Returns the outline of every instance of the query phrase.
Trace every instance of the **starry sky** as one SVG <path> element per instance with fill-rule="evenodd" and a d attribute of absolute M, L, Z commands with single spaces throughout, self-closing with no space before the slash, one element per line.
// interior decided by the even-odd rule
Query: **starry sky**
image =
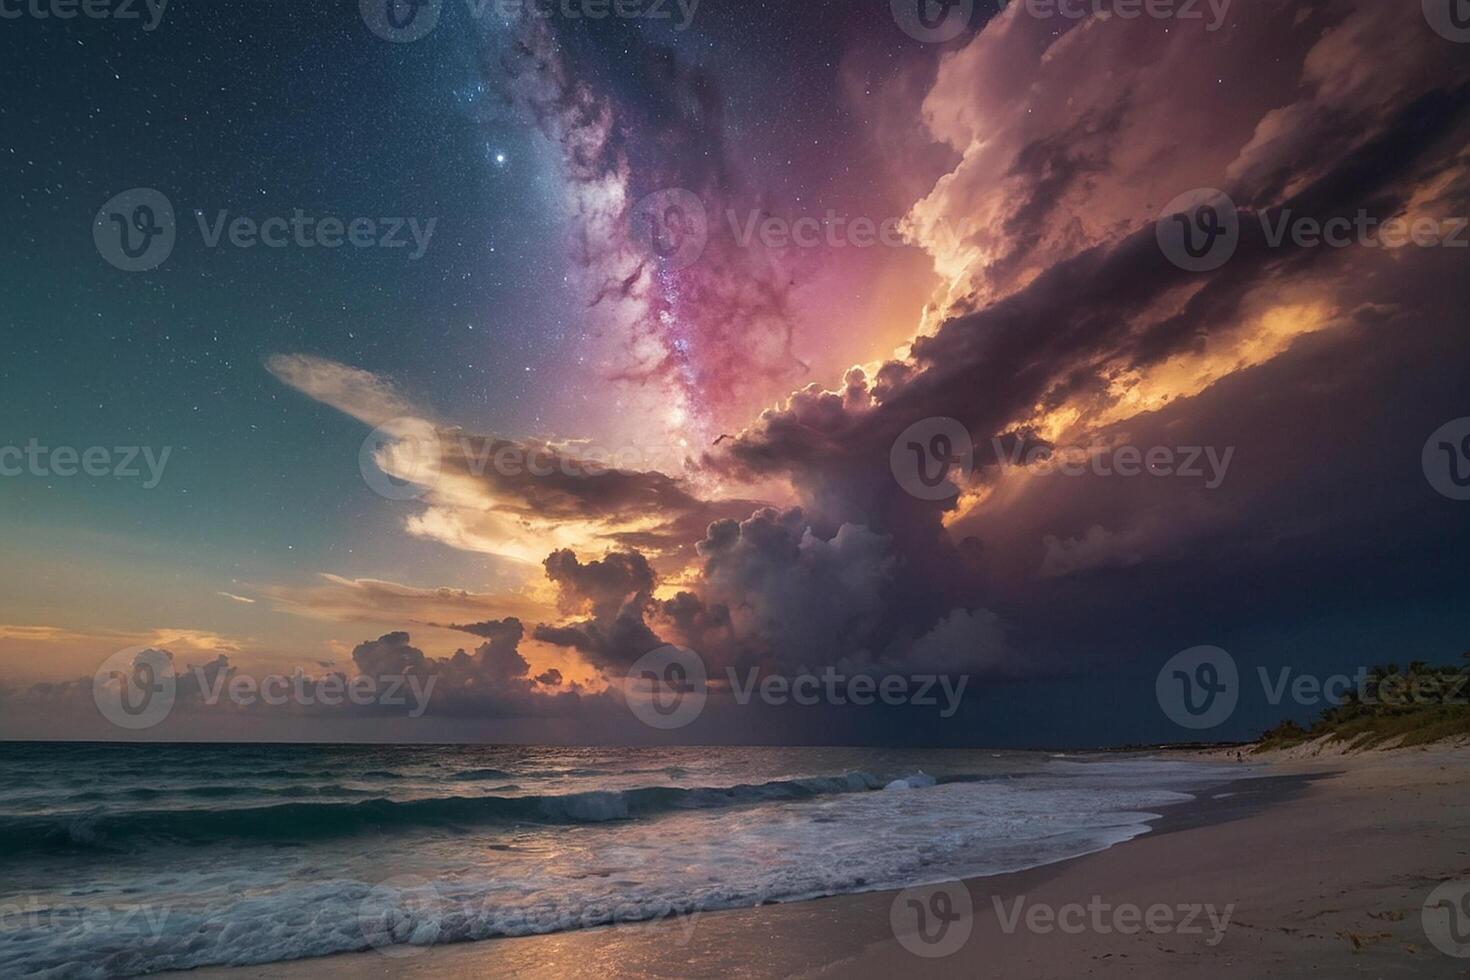
<path fill-rule="evenodd" d="M 1470 506 L 1434 492 L 1419 464 L 1425 438 L 1468 414 L 1465 253 L 1446 248 L 1278 248 L 1263 242 L 1255 214 L 1470 214 L 1466 47 L 1432 31 L 1417 4 L 1241 2 L 1217 31 L 1195 23 L 1046 20 L 983 8 L 947 43 L 917 41 L 878 0 L 703 0 L 691 20 L 523 18 L 449 2 L 427 38 L 396 44 L 373 35 L 355 3 L 171 2 L 155 31 L 115 20 L 0 20 L 0 187 L 8 229 L 0 271 L 0 445 L 171 447 L 164 479 L 0 477 L 0 736 L 109 737 L 78 695 L 105 656 L 137 643 L 240 670 L 439 670 L 454 686 L 445 710 L 417 729 L 371 717 L 181 719 L 174 737 L 588 740 L 637 738 L 606 692 L 631 661 L 662 643 L 684 643 L 715 664 L 968 673 L 979 691 L 957 720 L 715 712 L 689 738 L 1100 744 L 1174 735 L 1151 701 L 1157 664 L 1195 643 L 1228 647 L 1245 663 L 1325 669 L 1417 657 L 1447 661 L 1469 646 L 1464 596 Z M 1116 444 L 1235 447 L 1226 483 L 1052 477 L 1001 465 L 992 439 L 1027 445 Z M 195 215 L 291 216 L 434 220 L 426 249 L 206 247 Z M 1166 202 L 1195 187 L 1224 187 L 1247 215 L 1238 254 L 1221 269 L 1190 275 L 1161 255 L 1153 226 Z M 161 191 L 178 214 L 178 244 L 159 268 L 129 274 L 104 261 L 91 239 L 95 214 L 112 196 L 139 186 Z M 976 444 L 976 470 L 950 500 L 919 501 L 894 479 L 888 450 L 910 424 L 957 418 Z M 673 187 L 692 192 L 709 214 L 708 245 L 687 269 L 659 265 L 625 234 L 635 202 Z M 738 242 L 726 215 L 790 218 L 831 213 L 893 222 L 903 240 L 874 247 L 774 248 Z M 475 472 L 464 439 L 582 457 L 591 448 L 628 452 L 638 465 L 593 480 Z M 375 494 L 358 465 L 370 431 L 388 434 L 378 466 L 401 478 L 404 416 L 436 431 L 435 484 L 407 501 Z M 1263 706 L 1226 735 L 1273 720 Z"/>

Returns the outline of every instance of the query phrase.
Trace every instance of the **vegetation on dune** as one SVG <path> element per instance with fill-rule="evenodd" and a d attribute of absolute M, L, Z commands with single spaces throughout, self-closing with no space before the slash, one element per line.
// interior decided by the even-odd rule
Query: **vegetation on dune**
<path fill-rule="evenodd" d="M 1431 666 L 1423 661 L 1413 661 L 1402 672 L 1396 663 L 1372 668 L 1361 685 L 1347 691 L 1341 702 L 1327 709 L 1307 729 L 1290 719 L 1264 733 L 1253 751 L 1260 752 L 1288 748 L 1324 737 L 1349 744 L 1349 749 L 1365 749 L 1391 742 L 1401 746 L 1424 745 L 1455 737 L 1470 736 L 1470 653 L 1465 653 L 1465 666 Z"/>

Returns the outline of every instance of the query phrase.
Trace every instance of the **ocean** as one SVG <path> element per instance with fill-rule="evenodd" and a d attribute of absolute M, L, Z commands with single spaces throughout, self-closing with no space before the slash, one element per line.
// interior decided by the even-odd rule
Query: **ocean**
<path fill-rule="evenodd" d="M 691 921 L 702 912 L 1014 871 L 1090 853 L 1145 833 L 1160 809 L 1242 776 L 1245 769 L 1136 757 L 981 751 L 832 748 L 578 748 L 479 746 L 154 745 L 0 743 L 0 977 L 114 977 L 209 965 L 262 963 L 376 948 L 391 956 L 414 946 L 675 918 Z"/>

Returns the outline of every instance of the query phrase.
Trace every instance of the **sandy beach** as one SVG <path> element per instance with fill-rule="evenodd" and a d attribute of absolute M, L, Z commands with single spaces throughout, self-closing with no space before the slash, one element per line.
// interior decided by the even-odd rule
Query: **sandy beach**
<path fill-rule="evenodd" d="M 1470 877 L 1470 746 L 1340 755 L 1302 749 L 1265 759 L 1256 774 L 1191 803 L 1169 809 L 1147 835 L 1079 859 L 940 888 L 967 891 L 973 913 L 960 919 L 953 903 L 934 903 L 934 889 L 848 895 L 815 901 L 699 914 L 685 919 L 428 948 L 393 949 L 253 967 L 198 970 L 183 974 L 196 980 L 280 980 L 381 977 L 889 977 L 902 975 L 1064 978 L 1128 974 L 1133 977 L 1466 977 L 1470 960 L 1442 953 L 1427 938 L 1420 910 L 1437 885 Z M 915 926 L 895 929 L 889 913 L 912 899 L 952 918 L 954 932 L 931 946 L 915 939 Z M 1234 752 L 1186 754 L 1233 764 Z"/>

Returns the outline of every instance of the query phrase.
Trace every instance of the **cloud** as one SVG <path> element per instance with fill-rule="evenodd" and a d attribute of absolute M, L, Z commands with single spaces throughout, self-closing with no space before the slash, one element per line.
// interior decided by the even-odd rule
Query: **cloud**
<path fill-rule="evenodd" d="M 392 383 L 374 373 L 326 359 L 304 354 L 276 354 L 267 359 L 265 368 L 282 382 L 316 400 L 329 405 L 350 416 L 375 427 L 402 417 L 423 417 L 426 413 L 400 393 Z"/>
<path fill-rule="evenodd" d="M 82 635 L 65 628 L 39 625 L 0 624 L 0 640 L 19 640 L 38 643 L 53 642 Z"/>
<path fill-rule="evenodd" d="M 890 658 L 890 663 L 912 671 L 944 675 L 973 674 L 993 676 L 1014 676 L 1026 673 L 1009 641 L 1005 625 L 997 613 L 985 609 L 956 609 L 935 624 L 934 628 Z"/>
<path fill-rule="evenodd" d="M 488 639 L 471 653 L 461 649 L 448 658 L 430 658 L 412 644 L 411 635 L 400 630 L 357 645 L 351 657 L 360 675 L 372 677 L 413 676 L 435 679 L 433 712 L 437 715 L 516 715 L 577 709 L 585 694 L 599 701 L 599 695 L 589 695 L 576 684 L 564 684 L 560 672 L 553 669 L 532 677 L 528 663 L 518 650 L 525 631 L 520 621 L 514 618 L 477 624 L 476 632 Z"/>
<path fill-rule="evenodd" d="M 1155 242 L 1153 222 L 1162 201 L 1225 170 L 1294 77 L 1249 80 L 1243 99 L 1259 116 L 1237 106 L 1197 148 L 1187 136 L 1199 117 L 1183 103 L 1215 81 L 1238 47 L 1186 31 L 1140 35 L 1143 26 L 1089 21 L 1058 38 L 1032 36 L 1038 28 L 1014 6 L 943 67 L 925 109 L 935 134 L 981 156 L 961 163 L 914 212 L 966 224 L 959 253 L 945 254 L 935 242 L 937 264 L 950 270 L 954 314 L 914 342 L 907 357 L 885 363 L 872 376 L 857 370 L 831 389 L 812 384 L 707 457 L 715 472 L 745 478 L 787 476 L 817 519 L 863 523 L 925 544 L 948 510 L 907 500 L 885 471 L 889 447 L 906 426 L 930 416 L 959 418 L 981 448 L 981 482 L 993 473 L 992 438 L 1017 433 L 1044 440 L 1079 438 L 1203 391 L 1232 375 L 1278 358 L 1304 336 L 1343 325 L 1351 309 L 1336 302 L 1348 265 L 1403 262 L 1389 251 L 1270 248 L 1259 217 L 1352 215 L 1361 207 L 1388 218 L 1436 187 L 1436 212 L 1465 204 L 1444 191 L 1464 168 L 1451 134 L 1463 125 L 1464 68 L 1446 68 L 1444 53 L 1411 17 L 1378 24 L 1391 45 L 1420 51 L 1438 74 L 1416 68 L 1399 84 L 1370 87 L 1376 101 L 1350 117 L 1356 139 L 1293 161 L 1295 172 L 1318 175 L 1284 199 L 1270 197 L 1270 187 L 1230 187 L 1243 204 L 1241 243 L 1234 259 L 1212 275 L 1184 274 L 1167 261 Z M 1368 13 L 1356 12 L 1314 44 L 1325 28 L 1315 20 L 1288 31 L 1290 65 L 1317 64 L 1316 51 Z M 1295 9 L 1274 3 L 1254 22 L 1266 51 L 1278 21 L 1291 22 Z M 1010 75 L 1027 54 L 1041 57 L 1041 83 Z M 1119 126 L 1127 130 L 1126 151 L 1093 145 Z M 1076 99 L 1050 99 L 1046 95 L 1063 79 L 1078 80 Z M 1027 202 L 1053 200 L 1057 179 L 1078 189 L 1038 211 Z M 1169 67 L 1170 84 L 1141 85 Z M 1146 91 L 1166 104 L 1133 107 Z M 1106 87 L 1080 84 L 1088 76 L 1110 78 Z M 1430 76 L 1453 88 L 1426 91 Z M 1089 107 L 1108 110 L 1089 124 Z M 989 177 L 1007 173 L 1000 188 Z"/>
<path fill-rule="evenodd" d="M 515 592 L 477 593 L 461 589 L 413 587 L 394 582 L 372 579 L 351 579 L 328 573 L 317 575 L 319 584 L 305 587 L 276 585 L 260 587 L 260 591 L 278 610 L 326 621 L 439 625 L 461 620 L 485 619 L 510 613 L 536 615 L 545 606 L 530 595 Z"/>
<path fill-rule="evenodd" d="M 541 625 L 536 628 L 535 637 L 543 642 L 575 649 L 598 667 L 625 668 L 639 657 L 664 643 L 645 623 L 656 581 L 655 572 L 644 556 L 636 552 L 613 553 L 600 560 L 581 562 L 571 550 L 560 550 L 544 560 L 547 577 L 558 586 L 559 603 L 564 613 L 589 617 L 561 625 Z"/>
<path fill-rule="evenodd" d="M 1046 550 L 1039 574 L 1043 577 L 1059 576 L 1079 571 L 1136 564 L 1143 559 L 1130 542 L 1130 536 L 1111 531 L 1099 525 L 1092 525 L 1083 536 L 1060 539 L 1054 535 L 1046 535 L 1043 540 Z"/>
<path fill-rule="evenodd" d="M 429 719 L 544 717 L 592 712 L 607 716 L 622 705 L 611 693 L 586 690 L 553 667 L 534 674 L 518 649 L 525 631 L 517 619 L 478 623 L 475 630 L 488 639 L 472 651 L 461 649 L 446 658 L 432 658 L 413 645 L 410 633 L 397 630 L 360 643 L 352 650 L 353 671 L 334 670 L 329 662 L 315 662 L 314 669 L 296 666 L 283 675 L 242 671 L 224 652 L 206 661 L 185 660 L 163 645 L 139 653 L 139 657 L 163 655 L 173 666 L 175 693 L 163 728 L 203 722 L 215 732 L 241 721 L 304 718 L 336 722 L 403 715 L 409 709 Z M 95 720 L 94 678 L 86 676 L 64 681 L 0 687 L 0 699 L 8 711 L 46 710 L 58 717 Z M 360 678 L 374 681 L 367 689 L 383 696 L 357 699 L 341 695 Z M 316 696 L 324 682 L 337 681 L 337 694 L 330 699 Z M 307 690 L 307 697 L 293 697 L 293 690 Z M 394 678 L 415 681 L 410 684 L 391 684 Z M 285 678 L 265 686 L 267 676 Z M 245 694 L 234 695 L 236 683 Z"/>
<path fill-rule="evenodd" d="M 599 619 L 614 616 L 629 602 L 647 601 L 655 586 L 655 573 L 645 557 L 636 552 L 613 553 L 603 559 L 583 563 L 568 549 L 551 554 L 544 563 L 547 577 L 559 586 L 564 612 L 590 612 Z"/>
<path fill-rule="evenodd" d="M 860 526 L 844 525 L 826 537 L 817 534 L 799 509 L 780 511 L 764 507 L 742 521 L 724 520 L 711 523 L 697 550 L 703 562 L 671 597 L 662 598 L 654 569 L 638 553 L 617 553 L 585 563 L 569 550 L 552 554 L 545 563 L 548 577 L 559 586 L 560 606 L 572 621 L 537 626 L 534 636 L 545 642 L 572 648 L 616 675 L 636 658 L 669 641 L 695 649 L 710 666 L 760 666 L 786 671 L 842 664 L 858 670 L 904 670 L 910 653 L 918 650 L 926 663 L 971 670 L 1013 669 L 1008 645 L 998 642 L 998 626 L 986 634 L 965 627 L 999 622 L 986 610 L 966 611 L 963 625 L 951 625 L 932 638 L 914 640 L 932 627 L 942 627 L 930 613 L 934 603 L 911 602 L 889 539 Z M 966 637 L 981 645 L 962 650 Z"/>
<path fill-rule="evenodd" d="M 735 514 L 748 514 L 758 503 L 737 498 L 711 499 L 700 496 L 689 482 L 641 465 L 642 453 L 608 450 L 582 443 L 541 439 L 514 440 L 409 418 L 381 422 L 382 413 L 409 407 L 387 380 L 345 365 L 292 355 L 270 358 L 270 364 L 310 362 L 312 377 L 332 379 L 323 383 L 298 385 L 304 392 L 366 422 L 378 420 L 380 440 L 374 459 L 385 474 L 423 487 L 421 501 L 412 503 L 403 525 L 409 533 L 459 549 L 504 557 L 523 565 L 522 578 L 553 548 L 569 547 L 587 551 L 634 547 L 672 568 L 693 558 L 693 545 L 709 522 Z M 270 596 L 284 605 L 307 606 L 296 597 L 275 589 Z M 289 373 L 271 369 L 293 385 L 302 381 Z M 682 460 L 662 458 L 673 470 L 681 468 Z M 343 398 L 338 387 L 362 387 Z"/>
<path fill-rule="evenodd" d="M 404 520 L 408 532 L 461 549 L 506 556 L 527 567 L 526 608 L 454 600 L 427 618 L 428 595 L 400 597 L 404 622 L 446 623 L 489 642 L 451 668 L 465 684 L 521 696 L 564 683 L 560 670 L 527 668 L 520 644 L 540 641 L 574 653 L 608 677 L 662 641 L 693 646 L 714 664 L 934 670 L 1045 677 L 1113 650 L 1136 658 L 1138 642 L 1219 621 L 1260 582 L 1290 583 L 1294 562 L 1317 558 L 1325 605 L 1339 556 L 1349 550 L 1364 575 L 1431 533 L 1407 505 L 1420 485 L 1417 469 L 1387 490 L 1372 468 L 1441 423 L 1409 410 L 1421 393 L 1446 407 L 1464 342 L 1454 335 L 1465 298 L 1449 251 L 1273 247 L 1264 228 L 1286 216 L 1466 214 L 1467 64 L 1409 9 L 1365 1 L 1313 6 L 1263 0 L 1218 32 L 1119 17 L 1047 22 L 1011 6 L 926 72 L 906 70 L 895 85 L 923 93 L 922 115 L 894 132 L 924 141 L 891 156 L 944 171 L 916 190 L 906 225 L 943 280 L 928 313 L 899 352 L 791 392 L 714 448 L 701 430 L 786 368 L 791 347 L 782 268 L 716 243 L 693 271 L 656 270 L 626 237 L 622 222 L 641 193 L 680 183 L 716 202 L 748 203 L 737 174 L 725 166 L 720 92 L 668 53 L 639 46 L 631 75 L 663 82 L 643 106 L 594 90 L 595 57 L 541 34 L 515 64 L 521 97 L 562 150 L 578 239 L 573 249 L 608 333 L 614 375 L 657 391 L 670 429 L 696 433 L 693 453 L 589 477 L 585 443 L 475 435 L 435 424 L 437 479 Z M 1183 481 L 1059 476 L 1005 463 L 994 446 L 1091 444 L 1237 447 L 1227 483 L 1212 490 Z M 1164 203 L 1202 186 L 1222 186 L 1241 207 L 1242 236 L 1233 260 L 1211 273 L 1184 273 L 1165 258 L 1154 233 Z M 976 470 L 957 499 L 929 503 L 908 495 L 889 469 L 893 441 L 915 421 L 958 418 L 977 444 Z M 409 402 L 387 381 L 339 364 L 289 358 L 272 373 L 322 401 L 372 424 Z M 386 634 L 362 655 L 405 671 L 438 669 L 402 634 Z M 1367 527 L 1345 484 L 1398 516 L 1393 537 Z M 501 453 L 537 458 L 544 473 L 492 465 Z M 1145 616 L 1138 596 L 1178 600 Z M 646 134 L 666 136 L 659 154 L 643 150 Z M 708 396 L 709 412 L 694 411 L 693 392 Z M 306 599 L 328 609 L 343 596 Z M 1378 421 L 1361 403 L 1384 402 Z"/>
<path fill-rule="evenodd" d="M 843 525 L 827 540 L 814 534 L 800 510 L 763 509 L 742 522 L 724 521 L 712 524 L 698 550 L 705 560 L 698 590 L 705 601 L 728 611 L 733 634 L 764 657 L 790 666 L 830 662 L 871 649 L 879 639 L 887 610 L 885 587 L 893 577 L 895 561 L 888 538 L 857 525 Z"/>

